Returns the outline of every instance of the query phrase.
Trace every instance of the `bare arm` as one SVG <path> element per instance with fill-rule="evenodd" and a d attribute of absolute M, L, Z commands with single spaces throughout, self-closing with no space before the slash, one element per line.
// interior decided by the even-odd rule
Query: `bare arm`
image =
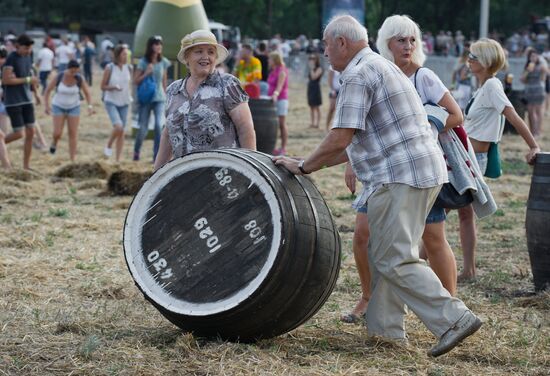
<path fill-rule="evenodd" d="M 311 74 L 311 79 L 316 80 L 321 77 L 323 73 L 323 69 L 320 67 L 316 67 Z"/>
<path fill-rule="evenodd" d="M 303 167 L 306 172 L 313 172 L 325 167 L 329 167 L 346 162 L 348 159 L 345 149 L 351 142 L 356 129 L 348 128 L 332 128 L 321 143 L 313 152 L 310 156 L 305 159 Z M 291 158 L 278 156 L 273 158 L 275 164 L 282 165 L 295 175 L 303 175 L 298 166 L 301 161 Z"/>
<path fill-rule="evenodd" d="M 159 145 L 159 149 L 154 163 L 154 171 L 156 171 L 172 159 L 173 155 L 171 146 L 169 140 L 168 130 L 166 126 L 162 131 Z"/>
<path fill-rule="evenodd" d="M 355 193 L 356 189 L 356 180 L 357 182 L 356 176 L 351 166 L 351 164 L 349 161 L 346 163 L 345 174 L 345 181 L 346 185 L 352 194 Z"/>
<path fill-rule="evenodd" d="M 146 70 L 136 69 L 134 75 L 134 83 L 137 85 L 139 85 L 144 78 L 148 75 L 152 74 L 153 70 L 153 64 L 149 63 L 151 64 L 148 64 Z"/>
<path fill-rule="evenodd" d="M 530 148 L 530 150 L 525 157 L 528 164 L 533 164 L 535 159 L 535 155 L 540 152 L 539 146 L 524 121 L 519 116 L 516 111 L 513 107 L 506 106 L 502 113 L 517 131 L 525 141 Z"/>
<path fill-rule="evenodd" d="M 82 80 L 81 87 L 82 90 L 87 103 L 88 103 L 88 114 L 91 115 L 94 113 L 92 99 L 90 92 L 89 87 L 86 81 L 84 80 Z"/>
<path fill-rule="evenodd" d="M 462 112 L 459 106 L 449 92 L 446 92 L 438 104 L 446 109 L 449 115 L 446 121 L 444 129 L 445 131 L 451 129 L 460 125 L 463 123 L 463 117 Z"/>
<path fill-rule="evenodd" d="M 40 105 L 41 103 L 41 98 L 39 94 L 39 85 L 36 83 L 31 83 L 31 87 L 34 95 L 35 100 L 37 105 Z"/>
<path fill-rule="evenodd" d="M 278 76 L 276 87 L 275 91 L 273 93 L 272 98 L 274 102 L 277 101 L 285 81 L 286 76 L 286 72 L 285 72 L 282 70 L 281 70 Z"/>
<path fill-rule="evenodd" d="M 50 114 L 50 105 L 49 100 L 50 94 L 55 87 L 57 82 L 57 75 L 58 77 L 57 73 L 50 81 L 44 93 L 43 99 L 44 99 L 45 114 Z"/>
<path fill-rule="evenodd" d="M 4 66 L 2 72 L 2 84 L 8 86 L 12 85 L 31 84 L 37 85 L 39 82 L 38 78 L 34 76 L 21 77 L 21 78 L 16 77 L 13 71 L 13 67 L 9 66 Z"/>
<path fill-rule="evenodd" d="M 236 127 L 239 139 L 240 147 L 252 150 L 256 150 L 256 137 L 252 117 L 248 103 L 244 102 L 239 105 L 228 113 Z"/>

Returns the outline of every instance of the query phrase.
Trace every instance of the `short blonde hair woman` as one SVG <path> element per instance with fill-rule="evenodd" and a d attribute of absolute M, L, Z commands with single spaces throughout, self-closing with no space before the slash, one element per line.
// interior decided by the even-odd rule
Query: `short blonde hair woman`
<path fill-rule="evenodd" d="M 470 46 L 470 53 L 477 57 L 477 61 L 484 67 L 488 75 L 493 76 L 505 66 L 506 62 L 506 58 L 505 53 L 500 44 L 494 40 L 484 38 L 476 42 Z"/>
<path fill-rule="evenodd" d="M 525 157 L 528 163 L 534 163 L 536 153 L 540 152 L 539 146 L 523 120 L 518 114 L 505 94 L 502 84 L 495 75 L 506 63 L 504 51 L 498 42 L 485 38 L 471 44 L 468 59 L 468 65 L 480 86 L 466 108 L 464 126 L 474 149 L 481 172 L 484 173 L 487 167 L 487 154 L 490 144 L 500 141 L 502 134 L 502 114 L 507 119 L 522 137 L 530 148 Z M 463 243 L 464 269 L 460 279 L 467 279 L 474 278 L 476 274 L 475 261 L 476 235 L 474 210 L 470 205 L 459 210 L 461 233 L 461 238 L 468 239 L 467 246 Z"/>

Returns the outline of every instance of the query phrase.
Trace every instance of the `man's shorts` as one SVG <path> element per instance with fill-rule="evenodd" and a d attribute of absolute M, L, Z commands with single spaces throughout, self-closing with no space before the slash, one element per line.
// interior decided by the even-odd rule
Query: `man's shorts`
<path fill-rule="evenodd" d="M 15 132 L 19 131 L 25 127 L 30 128 L 34 127 L 35 120 L 34 111 L 34 107 L 32 103 L 26 104 L 6 107 L 6 110 L 10 119 L 14 133 Z"/>

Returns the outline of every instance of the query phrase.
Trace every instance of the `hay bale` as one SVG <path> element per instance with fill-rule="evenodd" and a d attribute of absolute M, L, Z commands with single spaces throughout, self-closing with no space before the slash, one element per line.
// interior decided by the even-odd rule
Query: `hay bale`
<path fill-rule="evenodd" d="M 4 175 L 7 177 L 13 179 L 11 180 L 30 182 L 28 181 L 38 180 L 42 178 L 42 176 L 38 171 L 32 170 L 26 170 L 15 168 L 12 169 L 7 171 L 4 170 Z"/>
<path fill-rule="evenodd" d="M 113 173 L 110 177 L 108 181 L 108 187 L 109 191 L 116 195 L 135 195 L 139 190 L 145 181 L 153 174 L 149 171 L 134 171 L 120 170 Z"/>
<path fill-rule="evenodd" d="M 90 163 L 73 163 L 63 166 L 56 171 L 54 175 L 61 178 L 69 178 L 90 179 L 94 178 L 105 179 L 109 176 L 110 170 L 105 164 L 98 162 L 94 162 Z"/>

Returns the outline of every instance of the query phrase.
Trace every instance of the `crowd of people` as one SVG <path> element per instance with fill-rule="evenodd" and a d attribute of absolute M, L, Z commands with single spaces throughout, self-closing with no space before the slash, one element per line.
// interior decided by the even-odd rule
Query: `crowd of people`
<path fill-rule="evenodd" d="M 78 130 L 80 121 L 81 101 L 85 99 L 88 106 L 88 116 L 94 115 L 95 111 L 89 88 L 92 84 L 92 69 L 96 48 L 88 36 L 84 36 L 81 42 L 75 42 L 68 38 L 61 38 L 58 44 L 49 35 L 35 55 L 33 50 L 34 40 L 25 34 L 17 36 L 9 33 L 0 45 L 0 67 L 2 87 L 0 91 L 0 160 L 4 168 L 12 168 L 6 145 L 24 137 L 23 168 L 29 169 L 33 147 L 42 152 L 56 153 L 58 144 L 67 123 L 70 161 L 75 161 L 77 153 Z M 124 102 L 128 105 L 131 97 L 129 83 L 120 81 L 117 74 L 112 74 L 117 86 L 108 88 L 102 87 L 108 100 L 104 103 L 109 114 L 109 104 Z M 53 130 L 49 145 L 36 118 L 35 105 L 43 104 L 45 114 L 52 116 Z M 113 53 L 112 44 L 109 40 L 109 44 L 102 43 L 100 54 L 102 60 L 113 61 Z M 119 138 L 117 145 L 117 160 L 119 160 L 123 138 Z M 121 44 L 118 51 L 123 51 L 129 56 L 128 45 Z M 115 124 L 124 126 L 126 119 L 124 113 Z M 121 68 L 131 69 L 125 56 Z M 114 139 L 110 139 L 105 150 L 106 156 Z M 117 96 L 109 92 L 114 89 L 121 92 Z M 119 61 L 116 48 L 114 48 L 115 56 Z M 11 123 L 11 132 L 7 124 Z"/>
<path fill-rule="evenodd" d="M 132 85 L 136 85 L 139 105 L 139 131 L 135 141 L 133 159 L 138 161 L 151 114 L 154 118 L 153 162 L 155 171 L 171 160 L 194 151 L 236 147 L 256 150 L 256 140 L 249 99 L 264 96 L 275 105 L 281 133 L 281 147 L 273 151 L 273 161 L 295 174 L 305 175 L 326 167 L 346 163 L 345 184 L 355 194 L 358 180 L 363 187 L 353 205 L 357 212 L 352 246 L 361 283 L 362 293 L 352 311 L 342 316 L 342 321 L 353 323 L 365 319 L 369 335 L 402 343 L 408 341 L 403 323 L 406 304 L 439 340 L 427 353 L 432 356 L 442 355 L 479 329 L 483 322 L 456 297 L 457 280 L 475 278 L 476 227 L 475 218 L 492 214 L 497 209 L 484 178 L 491 162 L 490 151 L 501 139 L 505 117 L 527 144 L 526 163 L 533 163 L 540 149 L 537 142 L 541 129 L 541 111 L 548 68 L 536 50 L 528 51 L 522 79 L 526 84 L 525 97 L 530 111 L 529 126 L 518 115 L 504 91 L 503 83 L 496 76 L 506 64 L 506 52 L 496 40 L 484 38 L 456 50 L 461 57 L 455 73 L 456 90 L 449 90 L 433 71 L 423 66 L 426 56 L 421 29 L 409 16 L 394 15 L 386 19 L 377 33 L 376 52 L 371 49 L 366 28 L 351 16 L 336 16 L 326 27 L 323 35 L 324 53 L 330 64 L 328 74 L 330 102 L 326 136 L 310 155 L 304 159 L 286 158 L 289 73 L 279 43 L 260 44 L 257 50 L 247 43 L 242 46 L 231 70 L 226 63 L 231 54 L 210 31 L 198 30 L 183 37 L 177 59 L 187 67 L 188 75 L 168 85 L 167 70 L 171 63 L 163 55 L 163 37 L 151 36 L 147 41 L 144 55 L 134 70 L 129 63 L 128 45 L 104 46 L 108 57 L 102 61 L 103 73 L 101 83 L 104 106 L 113 128 L 104 150 L 106 157 L 121 158 Z M 69 135 L 69 158 L 76 159 L 81 93 L 87 102 L 89 116 L 95 112 L 90 93 L 91 78 L 80 74 L 81 64 L 67 40 L 52 53 L 39 53 L 37 71 L 31 56 L 33 40 L 24 34 L 15 39 L 13 51 L 1 50 L 3 97 L 0 117 L 7 112 L 13 130 L 0 129 L 0 160 L 4 168 L 11 167 L 6 144 L 24 137 L 23 167 L 29 170 L 36 125 L 33 100 L 41 103 L 40 84 L 46 113 L 51 114 L 54 129 L 49 150 L 54 155 L 66 122 Z M 463 195 L 469 192 L 473 199 L 459 208 L 461 246 L 464 256 L 464 271 L 458 276 L 454 254 L 446 238 L 445 221 L 450 207 L 438 202 L 439 193 L 447 182 Z M 308 56 L 307 102 L 311 110 L 311 127 L 320 129 L 322 97 L 319 83 L 325 72 L 318 51 L 311 50 Z M 459 88 L 472 82 L 474 76 L 479 88 L 474 92 Z M 49 75 L 55 65 L 55 77 Z"/>

